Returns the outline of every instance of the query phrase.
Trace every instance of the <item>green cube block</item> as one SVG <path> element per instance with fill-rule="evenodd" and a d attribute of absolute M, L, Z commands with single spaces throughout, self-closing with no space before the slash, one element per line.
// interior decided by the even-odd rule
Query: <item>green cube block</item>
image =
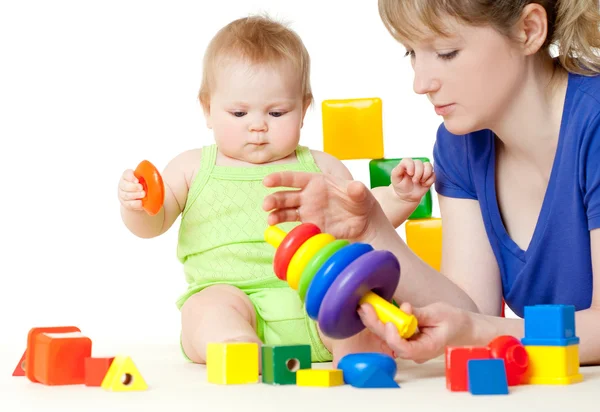
<path fill-rule="evenodd" d="M 391 183 L 391 172 L 403 158 L 397 158 L 395 159 L 374 159 L 369 162 L 370 182 L 371 189 L 380 186 L 389 186 Z M 429 190 L 423 197 L 415 210 L 409 217 L 409 219 L 420 219 L 432 217 L 432 199 L 431 190 Z M 413 160 L 420 160 L 423 162 L 431 162 L 427 157 L 412 157 Z"/>
<path fill-rule="evenodd" d="M 296 371 L 300 369 L 310 369 L 312 365 L 310 345 L 262 345 L 262 379 L 263 383 L 280 385 L 291 384 L 296 384 Z"/>

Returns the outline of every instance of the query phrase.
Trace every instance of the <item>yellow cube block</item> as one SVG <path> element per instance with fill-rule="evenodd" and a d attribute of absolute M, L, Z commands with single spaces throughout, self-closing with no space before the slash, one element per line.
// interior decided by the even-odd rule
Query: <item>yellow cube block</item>
<path fill-rule="evenodd" d="M 441 218 L 427 218 L 425 219 L 409 220 L 405 222 L 406 238 L 408 247 L 425 262 L 438 271 L 441 269 L 442 243 L 442 222 Z"/>
<path fill-rule="evenodd" d="M 344 385 L 343 371 L 339 369 L 301 369 L 296 372 L 297 387 L 298 386 L 327 387 Z"/>
<path fill-rule="evenodd" d="M 341 160 L 356 159 L 380 159 L 384 157 L 384 148 L 382 118 L 382 102 L 380 98 L 361 98 L 354 99 L 326 100 L 322 102 L 322 116 L 324 151 Z"/>
<path fill-rule="evenodd" d="M 251 343 L 237 342 L 235 343 L 209 343 L 207 346 L 207 356 L 206 361 L 208 382 L 216 384 L 238 384 L 257 383 L 259 375 L 259 349 L 257 343 Z"/>
<path fill-rule="evenodd" d="M 566 385 L 582 381 L 583 377 L 579 372 L 579 345 L 559 346 L 532 346 L 524 345 L 529 357 L 529 367 L 525 378 L 525 382 L 530 384 L 555 385 Z"/>

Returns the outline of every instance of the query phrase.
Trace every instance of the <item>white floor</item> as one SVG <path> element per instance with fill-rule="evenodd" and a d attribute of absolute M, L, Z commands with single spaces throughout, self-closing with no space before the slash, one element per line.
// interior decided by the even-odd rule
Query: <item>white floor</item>
<path fill-rule="evenodd" d="M 207 383 L 204 366 L 186 363 L 180 356 L 178 346 L 148 345 L 134 346 L 94 346 L 93 356 L 101 357 L 121 354 L 131 356 L 149 386 L 148 391 L 123 393 L 107 392 L 100 388 L 91 388 L 83 385 L 52 387 L 32 383 L 24 377 L 13 377 L 12 373 L 23 352 L 23 348 L 0 346 L 0 411 L 5 412 L 37 410 L 44 411 L 185 411 L 269 411 L 286 412 L 329 411 L 367 411 L 377 409 L 393 411 L 451 410 L 487 412 L 512 410 L 523 411 L 536 409 L 563 412 L 574 408 L 579 411 L 598 411 L 597 400 L 600 383 L 600 367 L 581 368 L 585 382 L 568 386 L 524 386 L 513 388 L 508 396 L 481 397 L 463 393 L 453 393 L 445 390 L 444 363 L 440 359 L 421 366 L 400 361 L 397 379 L 401 389 L 358 389 L 347 385 L 333 388 L 313 388 L 259 384 L 232 386 L 220 386 Z M 314 368 L 328 368 L 330 364 L 318 364 Z"/>

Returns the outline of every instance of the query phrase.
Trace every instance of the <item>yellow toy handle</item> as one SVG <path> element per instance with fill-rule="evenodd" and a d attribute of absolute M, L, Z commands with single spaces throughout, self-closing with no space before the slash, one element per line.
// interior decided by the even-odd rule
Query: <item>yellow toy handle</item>
<path fill-rule="evenodd" d="M 359 304 L 368 303 L 373 307 L 378 317 L 383 324 L 390 322 L 394 324 L 398 330 L 400 336 L 406 339 L 412 336 L 416 332 L 418 323 L 416 318 L 414 315 L 410 315 L 400 310 L 394 305 L 372 292 L 368 292 L 360 299 Z"/>

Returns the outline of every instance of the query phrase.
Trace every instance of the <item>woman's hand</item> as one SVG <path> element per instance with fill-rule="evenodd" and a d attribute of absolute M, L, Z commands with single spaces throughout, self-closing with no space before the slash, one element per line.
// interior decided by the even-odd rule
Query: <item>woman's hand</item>
<path fill-rule="evenodd" d="M 281 187 L 294 188 L 299 190 L 284 190 L 275 192 L 265 197 L 263 204 L 263 210 L 269 211 L 268 222 L 271 225 L 287 222 L 300 221 L 317 225 L 322 231 L 330 234 L 339 239 L 358 240 L 368 243 L 375 235 L 377 225 L 382 224 L 373 221 L 378 217 L 382 216 L 392 229 L 379 204 L 365 185 L 358 181 L 345 180 L 326 174 L 302 172 L 282 172 L 268 175 L 262 183 L 267 187 Z"/>
<path fill-rule="evenodd" d="M 472 344 L 471 340 L 473 319 L 468 312 L 444 303 L 436 303 L 420 308 L 413 308 L 409 303 L 403 303 L 399 308 L 405 312 L 415 314 L 418 322 L 418 332 L 407 340 L 400 337 L 397 328 L 391 323 L 384 325 L 378 318 L 373 308 L 368 304 L 363 304 L 359 310 L 359 314 L 365 326 L 385 341 L 394 352 L 396 357 L 412 360 L 419 364 L 444 354 L 446 346 L 452 345 L 461 346 Z"/>

